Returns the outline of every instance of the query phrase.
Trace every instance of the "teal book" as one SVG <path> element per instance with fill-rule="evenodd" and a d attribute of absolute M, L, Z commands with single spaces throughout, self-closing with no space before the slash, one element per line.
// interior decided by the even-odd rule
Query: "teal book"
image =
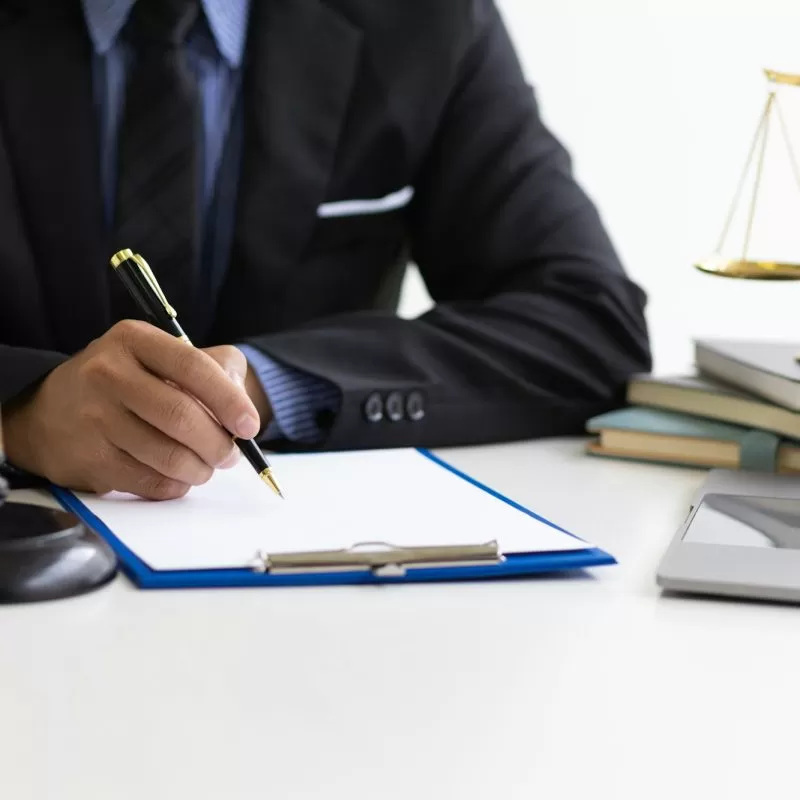
<path fill-rule="evenodd" d="M 636 406 L 630 406 L 591 418 L 587 423 L 587 431 L 593 435 L 587 446 L 587 452 L 593 455 L 638 461 L 706 468 L 742 469 L 747 471 L 791 473 L 800 472 L 800 441 L 783 438 L 771 432 L 666 410 Z"/>

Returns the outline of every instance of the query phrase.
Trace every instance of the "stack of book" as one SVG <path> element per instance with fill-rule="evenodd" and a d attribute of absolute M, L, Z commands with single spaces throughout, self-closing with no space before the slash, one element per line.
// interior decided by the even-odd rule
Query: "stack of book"
<path fill-rule="evenodd" d="M 654 375 L 636 375 L 628 384 L 627 407 L 592 418 L 587 424 L 587 431 L 593 435 L 587 449 L 592 455 L 705 468 L 719 468 L 786 473 L 800 473 L 800 344 L 725 339 L 695 341 L 695 371 L 692 375 L 658 377 Z"/>

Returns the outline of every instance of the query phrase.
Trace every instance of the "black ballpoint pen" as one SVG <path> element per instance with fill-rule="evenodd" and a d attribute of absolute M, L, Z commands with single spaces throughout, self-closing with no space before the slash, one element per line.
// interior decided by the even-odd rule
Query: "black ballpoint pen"
<path fill-rule="evenodd" d="M 177 312 L 169 303 L 158 283 L 150 267 L 142 256 L 124 248 L 111 258 L 111 265 L 132 297 L 151 323 L 191 345 L 192 343 L 177 321 Z M 278 495 L 283 499 L 284 495 L 275 477 L 271 466 L 256 443 L 252 440 L 234 438 L 234 442 L 265 483 Z"/>

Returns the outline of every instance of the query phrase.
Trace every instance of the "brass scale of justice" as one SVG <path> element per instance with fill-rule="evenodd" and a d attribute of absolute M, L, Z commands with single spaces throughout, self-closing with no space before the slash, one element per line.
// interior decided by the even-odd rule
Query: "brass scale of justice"
<path fill-rule="evenodd" d="M 763 280 L 800 280 L 800 263 L 791 263 L 749 259 L 748 253 L 767 146 L 769 126 L 773 112 L 777 118 L 787 149 L 795 181 L 800 191 L 800 174 L 785 119 L 780 107 L 778 92 L 781 86 L 800 87 L 800 75 L 763 69 L 769 85 L 766 103 L 759 119 L 758 125 L 716 249 L 712 255 L 694 264 L 697 269 L 707 274 L 732 278 Z M 744 185 L 757 152 L 758 156 L 755 179 L 749 208 L 743 249 L 741 258 L 731 258 L 723 255 L 723 248 L 741 197 Z"/>

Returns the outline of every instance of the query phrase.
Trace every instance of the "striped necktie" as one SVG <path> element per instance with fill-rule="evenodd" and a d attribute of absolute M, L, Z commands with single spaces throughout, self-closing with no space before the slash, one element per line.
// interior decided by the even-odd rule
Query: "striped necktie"
<path fill-rule="evenodd" d="M 198 2 L 191 0 L 137 0 L 124 33 L 135 53 L 125 90 L 125 102 L 118 140 L 118 178 L 114 230 L 115 249 L 129 248 L 143 255 L 152 266 L 167 297 L 188 324 L 196 307 L 199 278 L 201 235 L 200 213 L 201 187 L 200 97 L 196 80 L 187 63 L 184 40 L 199 14 Z M 113 297 L 114 314 L 119 318 L 138 315 L 129 299 L 120 292 Z"/>

